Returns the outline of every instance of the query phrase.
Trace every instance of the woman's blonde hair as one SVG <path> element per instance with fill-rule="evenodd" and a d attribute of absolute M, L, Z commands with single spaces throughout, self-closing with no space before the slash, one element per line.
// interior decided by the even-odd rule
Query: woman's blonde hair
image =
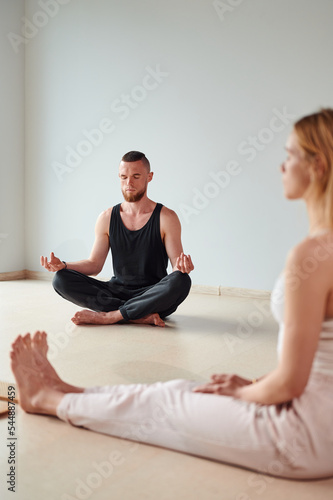
<path fill-rule="evenodd" d="M 329 227 L 333 227 L 333 109 L 329 108 L 322 108 L 319 112 L 303 117 L 295 123 L 294 128 L 300 145 L 308 157 L 318 161 L 320 167 L 321 175 L 316 177 L 314 184 L 314 191 L 317 198 L 322 204 L 323 214 L 323 223 Z"/>

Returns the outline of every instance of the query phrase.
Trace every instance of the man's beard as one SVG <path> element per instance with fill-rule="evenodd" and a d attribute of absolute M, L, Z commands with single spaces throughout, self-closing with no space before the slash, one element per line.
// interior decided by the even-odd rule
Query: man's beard
<path fill-rule="evenodd" d="M 130 192 L 126 192 L 124 189 L 122 192 L 123 196 L 126 202 L 136 202 L 141 200 L 145 194 L 146 193 L 146 189 L 143 189 L 142 191 L 135 193 Z"/>

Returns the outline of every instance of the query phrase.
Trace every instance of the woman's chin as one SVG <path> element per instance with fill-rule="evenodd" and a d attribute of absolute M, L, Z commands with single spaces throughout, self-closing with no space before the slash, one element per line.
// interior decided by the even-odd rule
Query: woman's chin
<path fill-rule="evenodd" d="M 296 200 L 302 198 L 302 195 L 299 193 L 294 192 L 290 190 L 284 189 L 284 195 L 285 199 L 290 200 Z"/>

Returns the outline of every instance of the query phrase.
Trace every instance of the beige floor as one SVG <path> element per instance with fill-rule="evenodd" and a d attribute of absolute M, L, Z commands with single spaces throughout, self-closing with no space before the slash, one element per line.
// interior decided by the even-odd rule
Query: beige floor
<path fill-rule="evenodd" d="M 58 372 L 69 382 L 80 385 L 143 382 L 180 378 L 204 380 L 213 372 L 236 372 L 245 376 L 255 377 L 270 370 L 276 363 L 275 347 L 278 329 L 268 311 L 268 303 L 264 301 L 192 294 L 170 319 L 165 329 L 132 325 L 117 325 L 110 327 L 74 327 L 69 319 L 77 308 L 56 295 L 48 282 L 26 280 L 13 282 L 0 282 L 0 380 L 13 380 L 9 365 L 8 350 L 17 334 L 44 328 L 49 334 L 50 357 Z M 253 472 L 159 448 L 140 444 L 135 446 L 130 442 L 72 427 L 54 418 L 24 414 L 18 406 L 16 410 L 17 453 L 16 494 L 7 491 L 6 475 L 9 470 L 7 440 L 7 417 L 0 418 L 0 455 L 1 459 L 0 498 L 22 500 L 70 500 L 74 499 L 125 500 L 275 500 L 283 498 L 296 500 L 331 499 L 333 494 L 333 479 L 308 482 L 288 481 L 257 474 Z"/>

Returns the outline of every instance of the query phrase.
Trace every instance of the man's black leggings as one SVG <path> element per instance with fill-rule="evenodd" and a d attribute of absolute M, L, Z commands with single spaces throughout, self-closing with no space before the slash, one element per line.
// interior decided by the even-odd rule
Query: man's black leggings
<path fill-rule="evenodd" d="M 88 276 L 73 270 L 64 269 L 56 273 L 53 280 L 53 286 L 57 293 L 64 298 L 82 307 L 90 309 L 98 312 L 107 312 L 119 309 L 125 321 L 139 319 L 153 313 L 158 313 L 162 319 L 173 313 L 177 308 L 186 298 L 190 290 L 191 284 L 191 280 L 188 274 L 179 271 L 175 271 L 165 277 L 157 283 L 151 286 L 136 288 L 127 288 L 121 285 L 116 284 L 111 281 L 104 282 Z"/>

